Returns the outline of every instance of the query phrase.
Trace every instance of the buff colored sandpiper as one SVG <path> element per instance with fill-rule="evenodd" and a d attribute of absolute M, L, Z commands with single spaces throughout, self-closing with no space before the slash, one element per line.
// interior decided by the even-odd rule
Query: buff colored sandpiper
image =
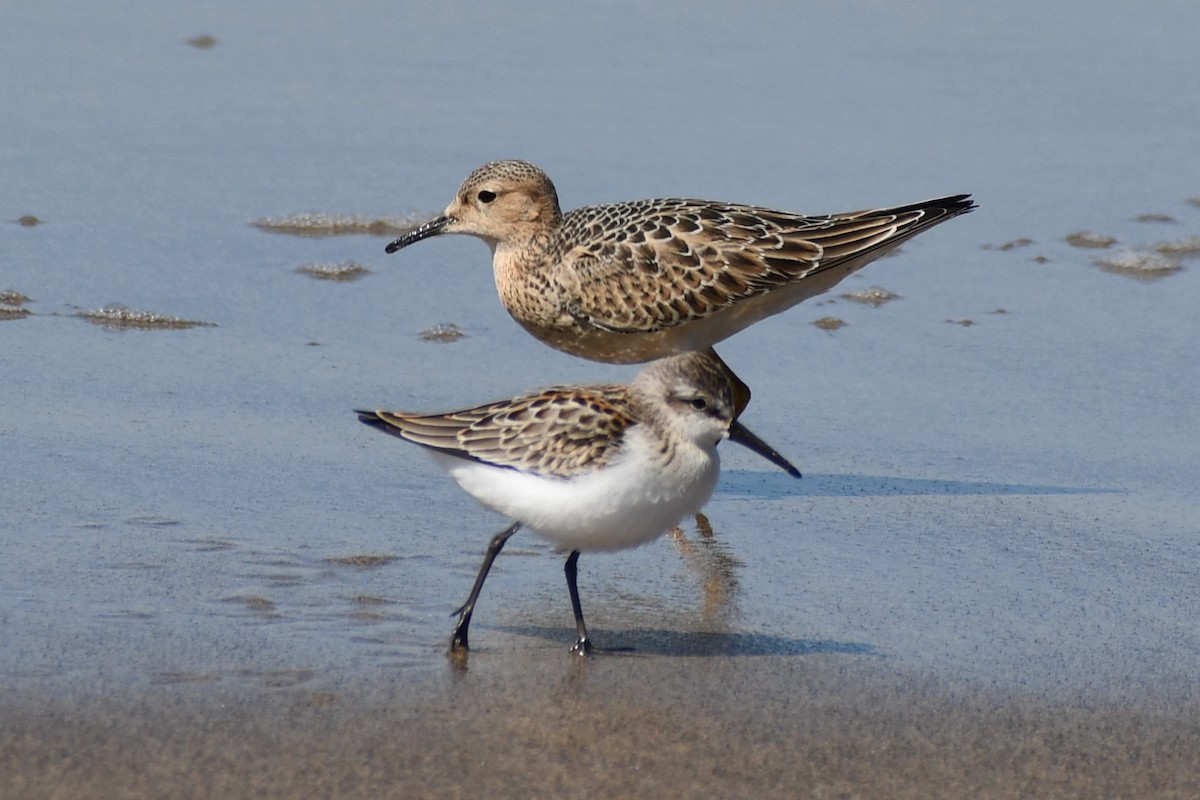
<path fill-rule="evenodd" d="M 677 353 L 704 350 L 764 318 L 824 292 L 854 272 L 919 233 L 976 207 L 967 195 L 956 195 L 888 208 L 815 216 L 807 216 L 752 206 L 689 199 L 657 199 L 584 207 L 562 214 L 554 184 L 540 168 L 526 161 L 509 160 L 487 163 L 468 175 L 445 212 L 386 246 L 389 254 L 430 236 L 449 233 L 469 234 L 484 240 L 492 250 L 495 282 L 502 302 L 514 319 L 543 343 L 581 358 L 612 363 L 637 363 Z"/>
<path fill-rule="evenodd" d="M 583 619 L 576 583 L 579 553 L 631 548 L 656 539 L 686 516 L 698 512 L 710 497 L 719 475 L 718 443 L 729 437 L 799 476 L 789 464 L 737 421 L 738 403 L 728 369 L 709 352 L 695 352 L 658 360 L 643 369 L 629 385 L 594 385 L 558 387 L 468 409 L 437 414 L 358 410 L 360 421 L 426 448 L 462 487 L 480 503 L 515 520 L 512 525 L 494 536 L 466 603 L 455 612 L 459 618 L 451 640 L 451 653 L 468 651 L 468 627 L 482 586 L 493 562 L 510 537 L 523 526 L 568 553 L 565 570 L 578 637 L 572 651 L 585 656 L 593 649 Z"/>

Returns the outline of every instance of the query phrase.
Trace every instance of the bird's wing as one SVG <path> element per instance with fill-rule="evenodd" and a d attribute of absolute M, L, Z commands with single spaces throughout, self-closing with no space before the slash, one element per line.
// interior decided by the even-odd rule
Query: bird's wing
<path fill-rule="evenodd" d="M 756 207 L 680 199 L 639 201 L 578 209 L 565 215 L 559 238 L 562 245 L 556 256 L 555 280 L 572 300 L 564 311 L 596 327 L 617 332 L 653 332 L 713 314 L 734 303 L 807 278 L 859 258 L 860 266 L 918 233 L 975 207 L 965 194 L 896 207 L 820 216 L 805 216 Z M 808 296 L 796 292 L 796 303 Z"/>
<path fill-rule="evenodd" d="M 589 386 L 585 387 L 553 387 L 537 393 L 467 409 L 437 414 L 420 414 L 397 411 L 358 411 L 360 420 L 386 432 L 441 453 L 550 477 L 569 477 L 609 461 L 618 449 L 626 429 L 635 424 L 626 386 Z"/>

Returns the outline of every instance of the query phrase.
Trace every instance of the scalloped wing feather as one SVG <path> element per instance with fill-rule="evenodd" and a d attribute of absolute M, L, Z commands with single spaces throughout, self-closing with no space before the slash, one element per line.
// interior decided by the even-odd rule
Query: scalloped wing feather
<path fill-rule="evenodd" d="M 625 430 L 635 423 L 628 388 L 622 386 L 591 386 L 587 387 L 553 387 L 537 393 L 467 409 L 438 414 L 376 411 L 374 416 L 388 425 L 387 431 L 419 445 L 450 455 L 549 477 L 568 477 L 590 470 L 607 462 L 619 451 Z"/>
<path fill-rule="evenodd" d="M 810 295 L 797 286 L 809 277 L 856 261 L 851 272 L 918 233 L 975 207 L 964 194 L 904 206 L 811 217 L 749 206 L 679 199 L 639 201 L 578 209 L 567 214 L 557 237 L 561 249 L 549 260 L 565 296 L 580 298 L 563 310 L 593 326 L 616 332 L 652 332 L 709 316 L 741 301 L 789 285 L 789 306 L 828 289 L 825 281 L 815 281 Z"/>

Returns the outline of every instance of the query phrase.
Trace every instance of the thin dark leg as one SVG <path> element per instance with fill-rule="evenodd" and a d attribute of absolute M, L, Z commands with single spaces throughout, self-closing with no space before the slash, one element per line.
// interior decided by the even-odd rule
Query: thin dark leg
<path fill-rule="evenodd" d="M 577 562 L 580 554 L 577 550 L 570 553 L 564 568 L 577 629 L 578 639 L 571 652 L 577 655 L 586 656 L 591 654 L 592 647 L 583 618 L 577 587 Z"/>
<path fill-rule="evenodd" d="M 509 538 L 521 528 L 521 522 L 514 522 L 510 527 L 496 534 L 491 541 L 467 601 L 454 612 L 459 618 L 452 637 L 450 647 L 451 653 L 468 651 L 468 628 L 474 608 L 486 578 L 495 559 L 501 551 Z"/>

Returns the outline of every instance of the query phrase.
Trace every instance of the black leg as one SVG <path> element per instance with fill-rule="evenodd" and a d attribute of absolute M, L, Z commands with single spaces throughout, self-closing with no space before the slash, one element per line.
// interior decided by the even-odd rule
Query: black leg
<path fill-rule="evenodd" d="M 521 528 L 521 522 L 514 522 L 510 527 L 496 534 L 491 541 L 467 601 L 453 613 L 459 616 L 451 641 L 450 648 L 451 653 L 468 651 L 468 628 L 475 605 L 485 580 L 495 559 L 501 551 L 509 538 Z"/>
<path fill-rule="evenodd" d="M 578 639 L 571 652 L 577 655 L 586 656 L 591 654 L 592 648 L 583 617 L 577 587 L 577 562 L 580 554 L 577 550 L 570 553 L 564 568 L 577 629 Z"/>

